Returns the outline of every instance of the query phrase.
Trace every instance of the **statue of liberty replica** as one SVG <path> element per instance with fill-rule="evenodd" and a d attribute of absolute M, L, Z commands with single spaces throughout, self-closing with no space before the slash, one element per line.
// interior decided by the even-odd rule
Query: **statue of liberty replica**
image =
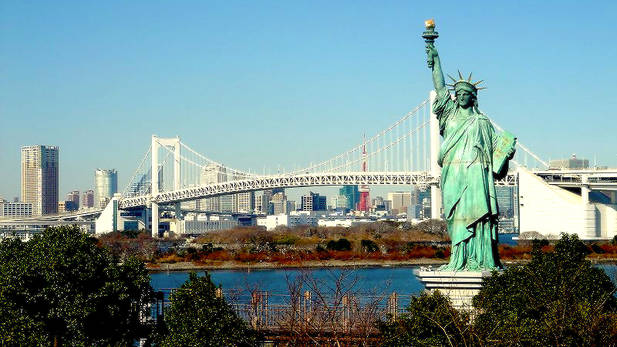
<path fill-rule="evenodd" d="M 477 97 L 481 81 L 472 83 L 471 74 L 465 79 L 459 70 L 458 79 L 450 77 L 453 83 L 446 85 L 440 59 L 433 41 L 438 37 L 433 20 L 427 20 L 423 36 L 425 40 L 428 66 L 432 71 L 432 76 L 436 97 L 432 106 L 439 123 L 439 130 L 443 140 L 439 152 L 438 163 L 441 168 L 441 185 L 443 204 L 443 211 L 451 241 L 451 255 L 449 264 L 442 266 L 439 271 L 482 271 L 502 268 L 498 253 L 498 208 L 496 196 L 495 180 L 503 177 L 507 174 L 509 161 L 514 155 L 516 140 L 512 135 L 506 132 L 497 134 L 489 118 L 479 110 Z M 446 86 L 450 86 L 454 93 L 453 97 Z"/>

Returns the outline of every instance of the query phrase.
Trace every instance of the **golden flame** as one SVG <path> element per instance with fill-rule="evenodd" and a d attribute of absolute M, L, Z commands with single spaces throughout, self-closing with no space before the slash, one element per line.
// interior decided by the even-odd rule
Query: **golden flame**
<path fill-rule="evenodd" d="M 435 28 L 435 24 L 434 19 L 429 19 L 425 21 L 425 25 L 426 29 L 430 29 Z"/>

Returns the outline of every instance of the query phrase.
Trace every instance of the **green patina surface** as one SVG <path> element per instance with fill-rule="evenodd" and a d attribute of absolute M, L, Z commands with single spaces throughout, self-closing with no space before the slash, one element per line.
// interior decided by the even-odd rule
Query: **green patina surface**
<path fill-rule="evenodd" d="M 454 100 L 447 88 L 442 70 L 439 56 L 433 41 L 427 39 L 426 48 L 428 64 L 432 71 L 434 85 L 437 95 L 433 105 L 433 110 L 439 120 L 440 132 L 443 137 L 438 163 L 442 167 L 441 182 L 444 212 L 452 242 L 452 251 L 449 264 L 442 266 L 440 270 L 453 271 L 474 271 L 501 268 L 497 248 L 498 207 L 494 180 L 507 174 L 509 160 L 514 154 L 516 139 L 509 133 L 497 134 L 488 118 L 479 111 L 477 102 L 478 84 L 471 81 L 471 74 L 467 80 L 459 73 L 459 79 L 452 78 L 455 95 Z M 427 27 L 428 32 L 434 29 Z"/>

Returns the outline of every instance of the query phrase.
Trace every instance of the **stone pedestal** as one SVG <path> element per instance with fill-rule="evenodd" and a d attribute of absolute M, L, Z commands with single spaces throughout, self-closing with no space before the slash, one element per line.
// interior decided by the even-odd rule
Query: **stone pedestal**
<path fill-rule="evenodd" d="M 448 271 L 440 271 L 430 268 L 421 268 L 413 272 L 425 286 L 425 290 L 432 292 L 437 289 L 444 295 L 449 297 L 454 308 L 461 309 L 472 309 L 472 298 L 478 294 L 482 286 L 483 278 L 491 276 L 491 271 L 460 271 L 456 272 Z"/>

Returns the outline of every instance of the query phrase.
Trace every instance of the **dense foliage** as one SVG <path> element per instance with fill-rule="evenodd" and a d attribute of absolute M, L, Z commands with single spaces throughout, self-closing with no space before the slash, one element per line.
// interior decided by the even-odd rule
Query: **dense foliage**
<path fill-rule="evenodd" d="M 76 227 L 49 228 L 26 243 L 13 239 L 6 239 L 0 243 L 0 345 L 72 345 L 79 346 L 102 345 L 128 345 L 133 343 L 134 339 L 147 334 L 140 320 L 150 300 L 152 290 L 149 283 L 149 276 L 143 263 L 129 257 L 121 264 L 104 249 L 97 246 L 97 241 Z"/>
<path fill-rule="evenodd" d="M 412 299 L 406 313 L 400 316 L 396 321 L 380 322 L 379 327 L 382 334 L 382 346 L 443 346 L 464 345 L 471 337 L 469 330 L 469 315 L 464 312 L 460 312 L 452 307 L 448 298 L 436 291 L 432 294 L 423 293 L 419 296 Z"/>
<path fill-rule="evenodd" d="M 443 345 L 562 346 L 617 346 L 617 301 L 615 297 L 615 285 L 601 268 L 594 266 L 584 258 L 593 248 L 587 246 L 575 236 L 564 235 L 553 247 L 545 241 L 534 242 L 531 261 L 527 264 L 509 266 L 501 273 L 496 272 L 486 279 L 480 292 L 474 299 L 475 317 L 472 321 L 465 313 L 456 312 L 451 306 L 447 298 L 436 292 L 432 295 L 425 294 L 413 299 L 406 313 L 395 322 L 381 322 L 379 326 L 383 336 L 383 344 L 389 346 L 410 345 L 428 346 Z"/>
<path fill-rule="evenodd" d="M 528 264 L 508 267 L 501 275 L 495 275 L 485 281 L 483 288 L 473 302 L 480 313 L 475 320 L 476 330 L 483 340 L 494 344 L 517 345 L 617 345 L 617 302 L 614 296 L 615 286 L 601 268 L 592 266 L 590 262 L 584 259 L 589 250 L 577 237 L 564 235 L 551 252 L 543 252 L 541 247 L 546 245 L 536 244 L 532 253 L 532 260 Z"/>
<path fill-rule="evenodd" d="M 207 273 L 202 277 L 198 277 L 195 273 L 191 273 L 188 281 L 170 295 L 170 305 L 165 311 L 165 326 L 159 338 L 159 346 L 246 346 L 255 345 L 256 335 L 234 311 L 221 295 L 217 295 L 217 288 L 213 283 Z"/>

